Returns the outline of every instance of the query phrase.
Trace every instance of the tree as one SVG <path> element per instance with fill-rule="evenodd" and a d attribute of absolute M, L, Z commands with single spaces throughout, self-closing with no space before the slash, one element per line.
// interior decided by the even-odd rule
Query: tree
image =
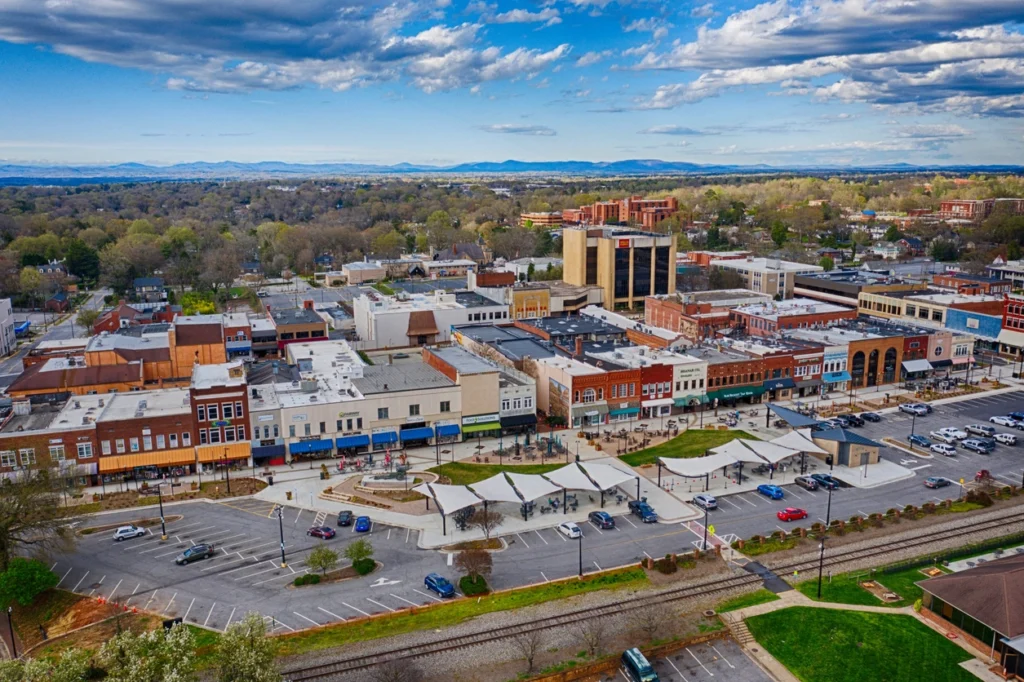
<path fill-rule="evenodd" d="M 355 569 L 363 575 L 363 568 L 367 574 L 373 567 L 373 549 L 371 544 L 365 539 L 360 539 L 347 546 L 344 551 L 344 557 L 350 561 Z"/>
<path fill-rule="evenodd" d="M 729 245 L 728 239 L 722 237 L 719 227 L 715 226 L 707 227 L 706 236 L 706 248 L 709 250 L 715 250 Z"/>
<path fill-rule="evenodd" d="M 635 609 L 629 613 L 629 619 L 633 626 L 644 634 L 648 641 L 653 640 L 655 636 L 666 624 L 675 621 L 676 615 L 672 609 L 663 604 L 657 604 L 639 609 Z"/>
<path fill-rule="evenodd" d="M 324 575 L 337 566 L 339 557 L 338 553 L 325 545 L 321 544 L 314 548 L 306 558 L 306 565 L 315 570 L 321 570 Z"/>
<path fill-rule="evenodd" d="M 86 335 L 91 334 L 93 326 L 100 315 L 99 311 L 94 309 L 84 308 L 79 311 L 75 321 L 87 331 Z"/>
<path fill-rule="evenodd" d="M 202 258 L 202 271 L 199 276 L 200 282 L 211 289 L 216 294 L 220 288 L 228 289 L 241 272 L 242 255 L 236 244 L 228 243 L 208 252 Z"/>
<path fill-rule="evenodd" d="M 374 682 L 422 682 L 423 675 L 420 669 L 408 659 L 392 659 L 379 664 L 370 670 L 370 679 Z"/>
<path fill-rule="evenodd" d="M 951 240 L 940 238 L 936 238 L 931 245 L 931 255 L 937 261 L 953 261 L 957 259 L 959 255 L 959 250 L 956 243 Z"/>
<path fill-rule="evenodd" d="M 0 608 L 16 603 L 22 606 L 29 606 L 39 594 L 56 586 L 59 581 L 57 576 L 42 561 L 18 557 L 11 559 L 7 568 L 0 576 Z"/>
<path fill-rule="evenodd" d="M 505 516 L 501 513 L 490 509 L 476 508 L 468 521 L 468 525 L 472 527 L 478 528 L 484 532 L 486 540 L 490 538 L 490 533 L 503 523 Z"/>
<path fill-rule="evenodd" d="M 590 656 L 596 656 L 601 649 L 604 640 L 607 627 L 607 621 L 601 617 L 596 618 L 581 619 L 574 622 L 573 627 L 574 633 L 577 639 L 587 650 Z"/>
<path fill-rule="evenodd" d="M 69 243 L 66 250 L 65 265 L 70 273 L 79 277 L 85 281 L 96 281 L 100 273 L 100 261 L 98 252 L 89 247 L 82 239 L 75 238 Z"/>
<path fill-rule="evenodd" d="M 1021 247 L 1018 242 L 1014 241 L 1015 242 L 1009 242 L 1007 246 L 1007 260 L 1019 260 L 1021 257 Z"/>
<path fill-rule="evenodd" d="M 535 264 L 531 262 L 528 266 L 526 277 L 527 281 L 533 281 L 536 271 Z"/>
<path fill-rule="evenodd" d="M 19 276 L 19 280 L 21 293 L 31 300 L 36 301 L 42 296 L 47 287 L 47 283 L 44 277 L 36 267 L 29 266 L 22 269 Z"/>
<path fill-rule="evenodd" d="M 216 654 L 216 664 L 219 682 L 278 682 L 282 679 L 275 667 L 275 645 L 267 636 L 265 621 L 258 613 L 249 613 L 241 620 L 231 624 L 220 639 Z"/>
<path fill-rule="evenodd" d="M 830 271 L 835 268 L 835 264 L 833 259 L 829 256 L 824 256 L 819 259 L 818 265 L 826 271 Z"/>
<path fill-rule="evenodd" d="M 454 559 L 454 564 L 457 570 L 475 582 L 479 577 L 487 578 L 491 573 L 493 565 L 493 560 L 490 552 L 482 549 L 472 549 L 459 552 Z"/>
<path fill-rule="evenodd" d="M 168 629 L 159 629 L 138 634 L 130 631 L 122 632 L 102 645 L 99 656 L 107 671 L 106 679 L 112 682 L 192 682 L 196 680 L 195 638 L 190 629 L 182 624 Z"/>
<path fill-rule="evenodd" d="M 773 242 L 775 243 L 777 247 L 781 247 L 788 239 L 788 228 L 786 224 L 777 220 L 772 225 L 770 234 Z"/>
<path fill-rule="evenodd" d="M 710 290 L 747 288 L 746 281 L 740 274 L 732 270 L 715 267 L 710 269 L 708 276 L 708 285 Z"/>
<path fill-rule="evenodd" d="M 35 659 L 29 658 L 18 660 L 0 662 L 0 682 L 78 682 L 89 679 L 91 654 L 87 651 L 76 649 L 70 649 L 63 652 L 58 659 L 42 658 Z"/>
<path fill-rule="evenodd" d="M 526 673 L 533 673 L 535 658 L 543 643 L 543 638 L 540 630 L 536 629 L 532 629 L 525 632 L 514 635 L 511 641 L 512 645 L 516 648 L 526 661 L 528 667 Z"/>
<path fill-rule="evenodd" d="M 68 523 L 74 518 L 70 509 L 61 503 L 62 481 L 47 470 L 41 469 L 27 471 L 6 480 L 0 487 L 0 571 L 7 571 L 14 557 L 30 554 L 44 554 L 51 551 L 69 552 L 73 547 L 75 536 Z"/>
<path fill-rule="evenodd" d="M 378 255 L 390 258 L 397 258 L 401 253 L 406 244 L 405 238 L 394 229 L 375 238 L 372 243 L 371 247 L 375 255 Z"/>
<path fill-rule="evenodd" d="M 884 237 L 885 241 L 892 242 L 896 242 L 903 238 L 903 235 L 899 229 L 896 225 L 890 225 L 886 231 Z"/>
<path fill-rule="evenodd" d="M 521 227 L 514 227 L 501 231 L 493 231 L 490 242 L 495 256 L 512 260 L 531 255 L 535 252 L 537 243 L 537 236 L 535 231 Z"/>

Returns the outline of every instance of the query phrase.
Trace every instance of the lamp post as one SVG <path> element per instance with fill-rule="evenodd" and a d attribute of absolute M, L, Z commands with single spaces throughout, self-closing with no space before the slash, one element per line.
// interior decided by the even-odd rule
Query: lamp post
<path fill-rule="evenodd" d="M 285 546 L 283 532 L 283 506 L 277 506 L 277 512 L 279 520 L 280 543 L 281 559 L 281 567 L 286 568 L 287 566 L 285 554 Z"/>
<path fill-rule="evenodd" d="M 16 643 L 15 634 L 13 627 L 12 616 L 13 608 L 10 606 L 8 606 L 7 613 L 8 620 L 9 630 L 11 636 L 12 654 L 12 659 L 17 659 L 18 655 L 16 647 Z"/>
<path fill-rule="evenodd" d="M 579 558 L 579 577 L 583 577 L 582 544 L 583 536 L 582 531 L 578 540 Z M 12 639 L 13 637 L 13 629 L 12 631 Z"/>
<path fill-rule="evenodd" d="M 162 504 L 162 484 L 157 486 L 158 491 L 158 495 L 159 507 L 161 523 L 161 540 L 166 542 L 167 538 L 164 510 Z"/>
<path fill-rule="evenodd" d="M 915 411 L 912 416 L 912 427 L 911 436 L 915 435 L 916 424 L 916 420 L 917 412 Z M 912 443 L 911 446 L 913 445 Z"/>
<path fill-rule="evenodd" d="M 830 480 L 828 487 L 828 498 L 826 520 L 825 528 L 821 538 L 819 562 L 819 570 L 817 594 L 819 600 L 821 597 L 823 566 L 823 562 L 825 546 L 825 541 L 830 523 L 831 500 L 833 485 Z M 834 460 L 832 455 L 826 456 L 826 462 L 830 467 L 830 473 L 834 468 Z"/>
<path fill-rule="evenodd" d="M 702 551 L 706 552 L 707 548 L 708 519 L 708 514 L 709 512 L 706 501 L 704 506 L 705 512 L 704 535 L 703 540 Z"/>
<path fill-rule="evenodd" d="M 225 465 L 226 489 L 229 496 L 231 492 L 230 486 L 230 482 L 229 461 L 227 457 L 227 445 L 224 449 L 225 461 L 224 459 Z"/>

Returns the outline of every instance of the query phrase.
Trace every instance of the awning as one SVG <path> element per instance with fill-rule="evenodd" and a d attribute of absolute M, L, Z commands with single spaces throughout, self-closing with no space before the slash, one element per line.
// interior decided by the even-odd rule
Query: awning
<path fill-rule="evenodd" d="M 502 428 L 508 428 L 535 425 L 537 422 L 537 418 L 535 414 L 526 414 L 524 415 L 517 415 L 505 417 L 500 417 L 500 424 Z"/>
<path fill-rule="evenodd" d="M 684 397 L 676 398 L 674 401 L 676 407 L 688 407 L 697 405 L 708 402 L 706 395 L 689 395 Z"/>
<path fill-rule="evenodd" d="M 863 445 L 880 448 L 884 446 L 867 438 L 847 429 L 840 428 L 815 432 L 812 437 L 816 440 L 820 440 Z"/>
<path fill-rule="evenodd" d="M 370 436 L 365 434 L 359 434 L 355 435 L 345 436 L 336 439 L 335 444 L 338 449 L 349 448 L 364 447 L 370 445 Z"/>
<path fill-rule="evenodd" d="M 440 510 L 446 515 L 451 514 L 461 509 L 482 503 L 481 499 L 465 486 L 458 486 L 439 484 L 423 484 L 412 489 L 414 491 L 434 499 Z"/>
<path fill-rule="evenodd" d="M 566 466 L 542 475 L 552 482 L 566 489 L 577 490 L 599 491 L 599 489 L 575 462 Z"/>
<path fill-rule="evenodd" d="M 196 448 L 199 462 L 205 463 L 229 460 L 248 459 L 251 452 L 251 447 L 249 441 L 226 444 L 200 446 Z"/>
<path fill-rule="evenodd" d="M 799 429 L 788 433 L 782 436 L 768 442 L 802 452 L 813 454 L 830 454 L 826 450 L 816 445 L 811 438 L 811 433 L 810 429 Z"/>
<path fill-rule="evenodd" d="M 931 362 L 933 368 L 937 368 L 948 367 L 952 365 L 953 363 L 951 359 L 942 359 L 944 360 L 939 360 Z"/>
<path fill-rule="evenodd" d="M 735 460 L 727 454 L 714 454 L 709 456 L 683 459 L 679 458 L 659 458 L 662 465 L 674 474 L 691 478 L 701 477 L 733 464 Z"/>
<path fill-rule="evenodd" d="M 1018 348 L 1024 348 L 1024 332 L 1003 328 L 999 333 L 997 339 L 998 343 Z"/>
<path fill-rule="evenodd" d="M 597 484 L 600 489 L 606 491 L 624 483 L 634 481 L 639 477 L 636 474 L 624 471 L 612 465 L 595 462 L 581 462 L 579 465 L 593 482 Z"/>
<path fill-rule="evenodd" d="M 759 464 L 763 463 L 765 460 L 746 446 L 748 441 L 737 438 L 723 445 L 710 450 L 711 453 L 727 455 L 737 462 L 741 462 Z"/>
<path fill-rule="evenodd" d="M 507 475 L 515 488 L 522 496 L 526 500 L 533 500 L 557 493 L 561 488 L 539 475 L 511 473 L 510 471 Z"/>
<path fill-rule="evenodd" d="M 190 465 L 194 465 L 196 461 L 196 451 L 192 448 L 180 448 L 171 450 L 111 456 L 100 456 L 99 461 L 99 472 L 104 473 L 127 471 L 137 467 L 156 466 L 160 467 Z"/>
<path fill-rule="evenodd" d="M 795 387 L 795 384 L 792 378 L 785 377 L 787 378 L 776 378 L 765 381 L 763 385 L 765 391 L 785 389 L 790 389 Z"/>
<path fill-rule="evenodd" d="M 521 503 L 522 499 L 518 495 L 515 490 L 509 483 L 504 473 L 500 473 L 487 479 L 476 483 L 470 484 L 470 489 L 479 497 L 489 502 L 506 502 Z"/>
<path fill-rule="evenodd" d="M 823 383 L 821 379 L 808 379 L 804 380 L 796 380 L 795 383 L 796 388 L 800 388 L 819 387 Z"/>
<path fill-rule="evenodd" d="M 675 400 L 672 398 L 661 398 L 663 399 L 658 399 L 643 401 L 641 403 L 643 407 L 651 407 L 672 406 L 675 404 Z"/>
<path fill-rule="evenodd" d="M 434 437 L 434 432 L 432 428 L 428 427 L 418 427 L 400 431 L 399 436 L 402 441 L 417 440 L 426 440 Z"/>
<path fill-rule="evenodd" d="M 436 435 L 439 437 L 448 437 L 460 435 L 461 431 L 460 426 L 456 424 L 446 424 L 435 426 Z"/>
<path fill-rule="evenodd" d="M 383 432 L 373 433 L 371 437 L 373 445 L 394 443 L 398 441 L 398 437 L 396 431 L 385 431 Z"/>
<path fill-rule="evenodd" d="M 292 455 L 299 454 L 307 454 L 315 452 L 323 452 L 332 450 L 334 446 L 333 440 L 319 440 L 305 441 L 289 444 L 289 451 Z"/>
<path fill-rule="evenodd" d="M 723 400 L 728 400 L 760 395 L 764 393 L 764 387 L 760 385 L 756 386 L 745 386 L 725 388 L 707 393 L 709 401 L 714 399 Z"/>
<path fill-rule="evenodd" d="M 956 357 L 952 359 L 952 363 L 954 366 L 958 366 L 970 364 L 973 364 L 975 360 L 974 360 L 973 356 L 962 356 L 960 357 Z"/>
<path fill-rule="evenodd" d="M 822 376 L 824 383 L 836 383 L 840 382 L 851 381 L 852 377 L 848 371 L 841 371 L 843 372 L 824 373 Z"/>
<path fill-rule="evenodd" d="M 279 457 L 284 457 L 286 453 L 285 445 L 281 444 L 280 445 L 264 446 L 253 447 L 251 451 L 253 459 L 256 460 Z"/>
<path fill-rule="evenodd" d="M 464 425 L 461 430 L 465 433 L 473 433 L 485 431 L 497 430 L 501 428 L 500 422 L 488 422 L 488 423 Z"/>
<path fill-rule="evenodd" d="M 817 426 L 819 421 L 806 416 L 797 411 L 770 403 L 766 407 L 780 418 L 786 421 L 788 425 L 795 428 L 809 426 Z"/>
<path fill-rule="evenodd" d="M 912 373 L 926 371 L 931 371 L 933 368 L 931 363 L 925 359 L 917 359 L 915 360 L 903 360 L 902 365 L 903 369 L 908 373 Z"/>
<path fill-rule="evenodd" d="M 610 410 L 609 415 L 613 417 L 619 416 L 634 415 L 638 415 L 640 411 L 640 408 L 624 408 L 622 409 Z"/>
<path fill-rule="evenodd" d="M 746 440 L 742 440 L 742 444 L 759 456 L 773 465 L 783 460 L 800 454 L 799 450 L 795 449 L 772 442 Z"/>
<path fill-rule="evenodd" d="M 579 417 L 609 414 L 609 409 L 607 404 L 602 403 L 600 404 L 587 404 L 576 406 L 571 408 L 571 417 L 575 419 Z"/>

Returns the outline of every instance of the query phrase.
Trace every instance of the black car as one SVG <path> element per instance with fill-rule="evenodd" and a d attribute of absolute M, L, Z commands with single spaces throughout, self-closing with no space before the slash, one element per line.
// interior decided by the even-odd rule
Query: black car
<path fill-rule="evenodd" d="M 860 427 L 864 426 L 865 422 L 862 417 L 857 415 L 850 414 L 848 415 L 844 415 L 846 420 L 854 427 Z"/>
<path fill-rule="evenodd" d="M 877 413 L 871 412 L 864 412 L 859 416 L 864 420 L 876 423 L 881 421 L 881 417 Z"/>
<path fill-rule="evenodd" d="M 354 521 L 354 513 L 350 510 L 344 510 L 339 513 L 337 519 L 337 526 L 350 526 Z"/>
<path fill-rule="evenodd" d="M 599 528 L 602 529 L 611 529 L 615 527 L 615 520 L 607 512 L 601 511 L 593 511 L 588 514 L 589 521 Z"/>

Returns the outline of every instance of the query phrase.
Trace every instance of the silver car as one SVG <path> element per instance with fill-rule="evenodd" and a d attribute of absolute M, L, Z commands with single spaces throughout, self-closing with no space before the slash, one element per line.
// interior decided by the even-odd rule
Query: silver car
<path fill-rule="evenodd" d="M 697 494 L 692 500 L 693 504 L 707 510 L 712 510 L 718 507 L 716 498 L 708 494 Z"/>

